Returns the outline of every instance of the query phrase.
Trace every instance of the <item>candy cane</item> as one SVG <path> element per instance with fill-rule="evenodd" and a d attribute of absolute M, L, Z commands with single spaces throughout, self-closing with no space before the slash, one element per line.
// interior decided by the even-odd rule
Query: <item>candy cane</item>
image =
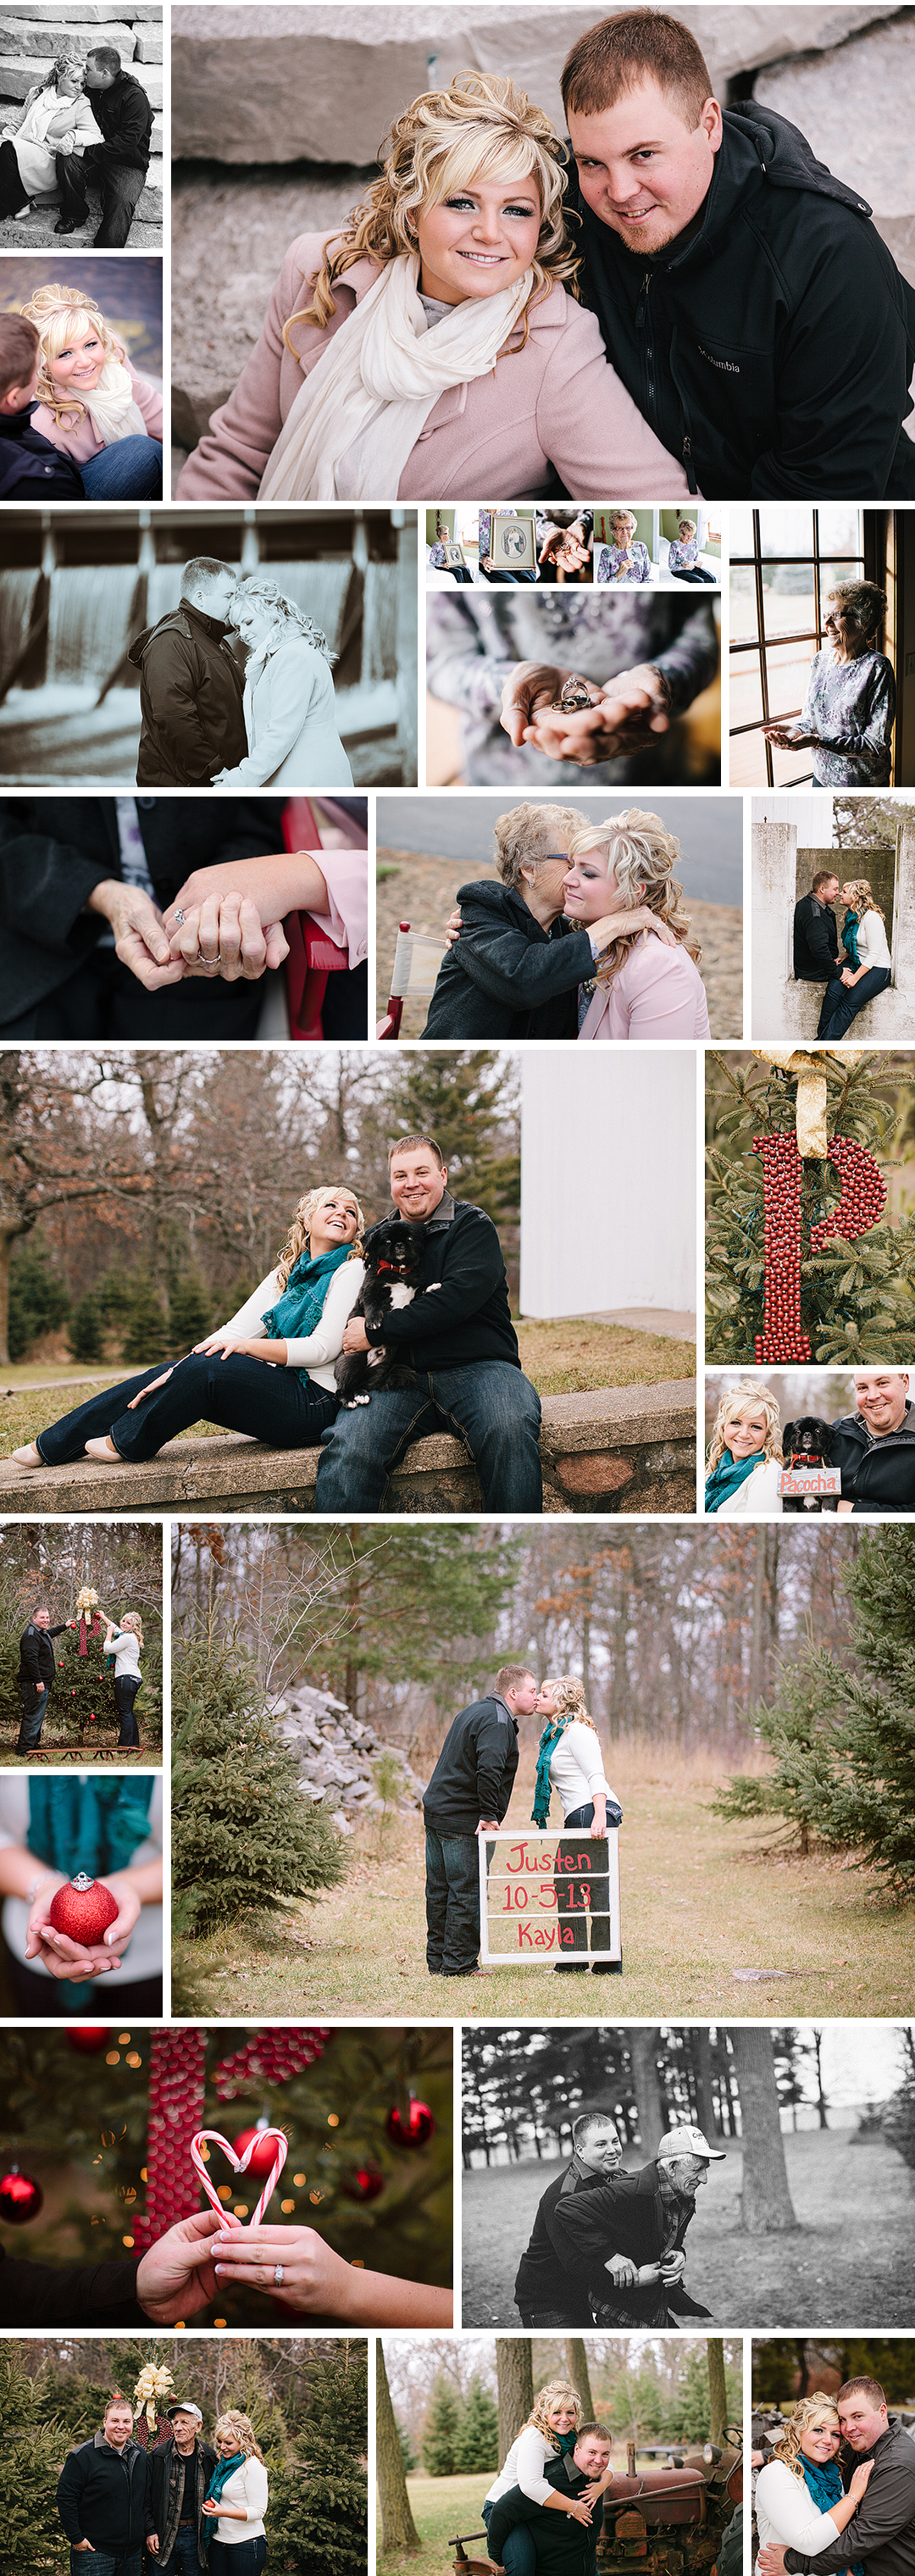
<path fill-rule="evenodd" d="M 234 2172 L 244 2176 L 254 2155 L 268 2137 L 276 2141 L 274 2163 L 249 2224 L 249 2228 L 259 2228 L 265 2209 L 280 2179 L 288 2153 L 288 2140 L 282 2131 L 271 2127 L 257 2130 L 250 2140 L 242 2156 L 238 2157 L 230 2143 L 218 2132 L 202 2130 L 193 2137 L 190 2146 L 191 2160 L 212 2206 L 222 2218 L 226 2211 L 207 2172 L 203 2152 L 204 2145 L 210 2143 L 221 2148 Z"/>

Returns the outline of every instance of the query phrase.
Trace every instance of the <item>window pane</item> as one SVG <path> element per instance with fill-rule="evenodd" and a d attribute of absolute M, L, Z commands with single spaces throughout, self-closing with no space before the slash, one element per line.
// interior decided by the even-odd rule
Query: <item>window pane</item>
<path fill-rule="evenodd" d="M 731 739 L 729 747 L 730 785 L 735 791 L 768 786 L 765 739 L 760 732 Z"/>
<path fill-rule="evenodd" d="M 748 567 L 735 567 L 731 575 L 731 634 L 736 639 L 757 638 L 756 588 L 753 571 Z"/>
<path fill-rule="evenodd" d="M 798 713 L 803 703 L 814 650 L 813 642 L 801 645 L 782 644 L 769 648 L 766 659 L 770 713 L 773 719 Z"/>
<path fill-rule="evenodd" d="M 862 556 L 862 511 L 850 503 L 831 502 L 819 506 L 818 517 L 820 552 L 828 550 L 833 554 Z"/>
<path fill-rule="evenodd" d="M 811 506 L 792 503 L 765 504 L 760 511 L 760 546 L 762 557 L 785 556 L 813 556 L 813 511 Z"/>
<path fill-rule="evenodd" d="M 824 616 L 828 594 L 835 585 L 843 581 L 863 577 L 863 559 L 841 560 L 823 558 L 821 565 L 821 603 Z"/>
<path fill-rule="evenodd" d="M 767 641 L 775 637 L 809 632 L 815 635 L 815 613 L 813 564 L 763 565 L 763 578 L 765 631 Z"/>
<path fill-rule="evenodd" d="M 732 556 L 752 556 L 754 550 L 753 541 L 753 511 L 751 506 L 746 504 L 731 505 L 730 518 L 730 543 Z"/>

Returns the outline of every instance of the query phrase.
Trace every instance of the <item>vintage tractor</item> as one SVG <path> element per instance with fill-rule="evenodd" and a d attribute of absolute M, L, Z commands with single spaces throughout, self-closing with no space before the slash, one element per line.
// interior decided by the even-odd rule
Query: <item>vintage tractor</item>
<path fill-rule="evenodd" d="M 687 2451 L 676 2448 L 665 2452 L 667 2466 L 636 2472 L 634 2443 L 628 2443 L 626 2475 L 614 2476 L 613 2485 L 605 2497 L 603 2530 L 597 2545 L 598 2576 L 607 2576 L 610 2569 L 630 2567 L 640 2576 L 714 2576 L 724 2532 L 742 2498 L 741 2436 L 728 2426 L 725 2449 L 707 2442 Z M 467 2557 L 466 2541 L 486 2540 L 484 2532 L 450 2540 L 455 2576 L 484 2576 L 489 2560 Z"/>

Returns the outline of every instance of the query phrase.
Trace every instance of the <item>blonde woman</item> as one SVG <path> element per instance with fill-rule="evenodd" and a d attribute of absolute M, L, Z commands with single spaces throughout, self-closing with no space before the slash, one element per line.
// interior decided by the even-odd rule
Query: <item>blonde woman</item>
<path fill-rule="evenodd" d="M 620 1973 L 621 1963 L 595 1955 L 609 1951 L 611 1931 L 607 1842 L 608 1827 L 617 1829 L 623 1813 L 604 1773 L 597 1732 L 585 1704 L 583 1684 L 573 1676 L 546 1679 L 540 1688 L 535 1710 L 545 1721 L 539 1744 L 532 1822 L 547 1827 L 552 1789 L 557 1789 L 563 1807 L 563 1836 L 580 1828 L 583 1838 L 578 1844 L 563 1839 L 556 1854 L 555 1875 L 560 1947 L 569 1955 L 557 1964 L 555 1972 Z"/>
<path fill-rule="evenodd" d="M 79 472 L 86 495 L 93 500 L 162 498 L 162 392 L 135 371 L 124 345 L 107 324 L 93 298 L 68 285 L 53 283 L 40 287 L 21 310 L 39 332 L 38 404 L 31 425 L 69 457 Z"/>
<path fill-rule="evenodd" d="M 637 519 L 632 512 L 620 511 L 611 518 L 612 541 L 600 551 L 597 573 L 598 581 L 606 583 L 633 582 L 649 582 L 651 574 L 651 560 L 647 545 L 637 539 Z"/>
<path fill-rule="evenodd" d="M 817 1035 L 831 1041 L 844 1037 L 854 1017 L 891 982 L 892 964 L 882 909 L 877 904 L 868 880 L 860 879 L 845 882 L 841 889 L 841 901 L 846 907 L 842 930 L 842 941 L 847 964 L 827 982 Z"/>
<path fill-rule="evenodd" d="M 581 2400 L 568 2382 L 556 2379 L 539 2390 L 529 2416 L 486 2495 L 481 2514 L 488 2530 L 493 2508 L 516 2486 L 535 2504 L 561 2512 L 587 2530 L 591 2518 L 587 2500 L 592 2490 L 582 2491 L 577 2498 L 549 2485 L 544 2474 L 547 2463 L 572 2454 L 584 2413 Z M 536 2576 L 536 2553 L 532 2530 L 524 2523 L 514 2526 L 505 2539 L 503 2564 L 509 2576 Z M 612 2472 L 608 2470 L 593 2491 L 600 2494 L 611 2482 Z"/>
<path fill-rule="evenodd" d="M 564 881 L 564 918 L 579 928 L 596 930 L 601 948 L 579 994 L 578 1041 L 639 1038 L 710 1038 L 706 993 L 698 969 L 702 953 L 683 905 L 683 888 L 673 873 L 681 847 L 657 815 L 632 809 L 578 833 L 570 844 L 570 867 Z M 608 916 L 616 933 L 606 939 Z"/>
<path fill-rule="evenodd" d="M 201 1418 L 247 1434 L 274 1447 L 293 1449 L 314 1445 L 339 1409 L 333 1367 L 342 1350 L 344 1329 L 365 1273 L 360 1250 L 365 1218 L 351 1189 L 323 1186 L 308 1192 L 298 1205 L 279 1262 L 226 1325 L 210 1333 L 189 1355 L 164 1371 L 155 1367 L 104 1391 L 38 1435 L 35 1442 L 11 1454 L 22 1469 L 68 1464 L 85 1454 L 105 1464 L 146 1462 L 169 1440 Z"/>
<path fill-rule="evenodd" d="M 838 2541 L 865 2494 L 874 2464 L 871 2458 L 856 2466 L 846 2493 L 837 2460 L 841 2439 L 837 2408 L 831 2399 L 815 2394 L 801 2399 L 793 2410 L 786 2431 L 758 2476 L 755 2505 L 760 2546 L 789 2546 L 815 2558 Z M 857 2576 L 864 2576 L 860 2564 L 852 2561 Z"/>
<path fill-rule="evenodd" d="M 213 785 L 242 795 L 266 786 L 289 793 L 313 788 L 329 792 L 353 788 L 352 774 L 336 725 L 330 649 L 324 633 L 268 578 L 259 574 L 245 578 L 229 604 L 229 618 L 250 653 L 245 673 L 244 714 L 249 753 L 238 765 L 217 772 Z"/>
<path fill-rule="evenodd" d="M 779 1490 L 782 1461 L 779 1407 L 765 1386 L 757 1382 L 744 1381 L 720 1400 L 709 1451 L 704 1510 L 724 1518 L 740 1517 L 765 1518 L 781 1517 L 783 1508 Z"/>
<path fill-rule="evenodd" d="M 762 726 L 765 737 L 776 749 L 813 749 L 813 774 L 818 783 L 875 787 L 891 783 L 891 751 L 896 702 L 895 679 L 891 662 L 878 648 L 887 608 L 887 593 L 871 581 L 850 579 L 836 585 L 828 596 L 824 624 L 827 641 L 812 662 L 802 710 L 796 726 L 775 722 Z"/>
<path fill-rule="evenodd" d="M 140 1750 L 139 1732 L 134 1713 L 135 1700 L 142 1686 L 140 1659 L 143 1643 L 142 1621 L 139 1612 L 127 1611 L 118 1626 L 114 1626 L 106 1612 L 106 1632 L 102 1647 L 103 1656 L 113 1655 L 115 1700 L 120 1724 L 118 1749 Z"/>
<path fill-rule="evenodd" d="M 305 234 L 293 242 L 274 290 L 262 336 L 229 402 L 219 409 L 177 482 L 179 499 L 311 500 L 446 497 L 494 489 L 535 497 L 553 487 L 553 468 L 573 499 L 588 499 L 615 478 L 673 501 L 689 498 L 684 471 L 660 445 L 607 360 L 597 320 L 569 294 L 579 261 L 566 233 L 564 153 L 553 124 L 511 81 L 491 73 L 463 72 L 445 89 L 422 94 L 395 123 L 382 149 L 383 173 L 337 234 Z"/>
<path fill-rule="evenodd" d="M 83 87 L 80 69 L 64 57 L 58 57 L 47 75 L 29 89 L 15 126 L 4 125 L 0 134 L 0 222 L 12 215 L 21 223 L 30 215 L 33 203 L 58 200 L 56 153 L 78 154 L 104 140 Z"/>
<path fill-rule="evenodd" d="M 209 2528 L 204 2536 L 210 2576 L 260 2576 L 266 2557 L 265 2515 L 269 2499 L 267 2471 L 249 2417 L 233 2407 L 218 2417 L 213 2434 L 217 2463 L 201 2509 Z"/>

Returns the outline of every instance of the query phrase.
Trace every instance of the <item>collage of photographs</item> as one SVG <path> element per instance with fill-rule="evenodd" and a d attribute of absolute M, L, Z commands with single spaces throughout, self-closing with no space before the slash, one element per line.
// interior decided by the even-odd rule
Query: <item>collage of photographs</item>
<path fill-rule="evenodd" d="M 811 2576 L 915 2576 L 915 9 L 886 0 L 622 0 L 156 0 L 0 0 L 0 2576 Z"/>

